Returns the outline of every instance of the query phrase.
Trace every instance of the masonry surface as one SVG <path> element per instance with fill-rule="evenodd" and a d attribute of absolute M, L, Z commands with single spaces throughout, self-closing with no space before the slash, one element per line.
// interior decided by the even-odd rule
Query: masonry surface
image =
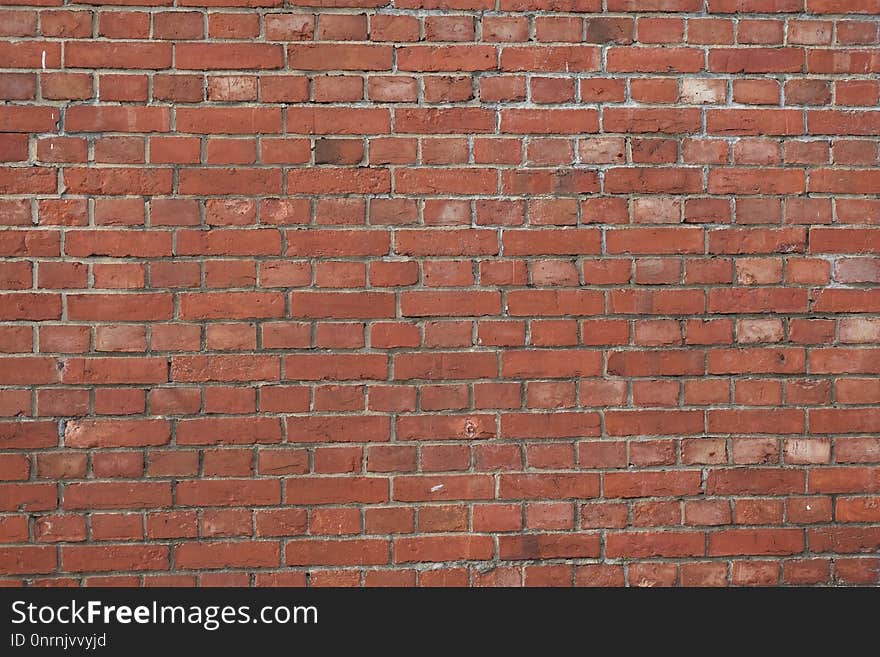
<path fill-rule="evenodd" d="M 0 583 L 7 585 L 473 585 L 877 585 L 880 580 L 880 189 L 880 39 L 880 0 L 287 0 L 94 0 L 0 0 Z"/>

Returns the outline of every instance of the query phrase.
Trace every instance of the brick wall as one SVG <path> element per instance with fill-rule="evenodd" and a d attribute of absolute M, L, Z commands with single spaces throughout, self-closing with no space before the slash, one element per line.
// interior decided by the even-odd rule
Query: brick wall
<path fill-rule="evenodd" d="M 256 585 L 608 585 L 877 584 L 880 573 L 880 340 L 879 0 L 393 0 L 92 0 L 0 0 L 0 416 L 0 580 L 3 584 Z"/>

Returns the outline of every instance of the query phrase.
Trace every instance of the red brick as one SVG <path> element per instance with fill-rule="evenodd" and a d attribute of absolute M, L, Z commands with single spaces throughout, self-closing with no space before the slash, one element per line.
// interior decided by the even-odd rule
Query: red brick
<path fill-rule="evenodd" d="M 175 563 L 179 564 L 181 568 L 190 569 L 232 568 L 278 567 L 280 560 L 280 550 L 278 541 L 238 541 L 234 542 L 206 542 L 202 543 L 192 542 L 178 544 L 174 548 L 174 555 Z"/>
<path fill-rule="evenodd" d="M 472 535 L 451 537 L 446 536 L 402 538 L 395 539 L 394 548 L 394 559 L 396 563 L 429 562 L 437 562 L 465 560 L 485 560 L 491 558 L 494 551 L 494 547 L 491 537 L 485 536 Z"/>
<path fill-rule="evenodd" d="M 709 533 L 709 556 L 754 555 L 781 555 L 796 554 L 804 550 L 804 534 L 801 529 L 737 529 L 725 530 Z"/>

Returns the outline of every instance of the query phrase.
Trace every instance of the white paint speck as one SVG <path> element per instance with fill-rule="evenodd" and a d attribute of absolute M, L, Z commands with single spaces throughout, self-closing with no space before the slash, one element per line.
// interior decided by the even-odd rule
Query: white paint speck
<path fill-rule="evenodd" d="M 434 493 L 444 488 L 444 484 L 439 484 L 432 487 L 431 486 L 430 492 Z"/>
<path fill-rule="evenodd" d="M 41 61 L 42 69 L 46 70 L 46 52 L 44 49 L 42 52 Z"/>

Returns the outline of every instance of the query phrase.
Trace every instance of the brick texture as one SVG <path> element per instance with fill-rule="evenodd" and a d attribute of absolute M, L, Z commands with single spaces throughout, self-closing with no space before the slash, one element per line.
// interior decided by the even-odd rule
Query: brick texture
<path fill-rule="evenodd" d="M 7 585 L 632 585 L 878 584 L 880 580 L 880 78 L 880 3 L 875 0 L 292 0 L 0 0 L 0 583 Z"/>

